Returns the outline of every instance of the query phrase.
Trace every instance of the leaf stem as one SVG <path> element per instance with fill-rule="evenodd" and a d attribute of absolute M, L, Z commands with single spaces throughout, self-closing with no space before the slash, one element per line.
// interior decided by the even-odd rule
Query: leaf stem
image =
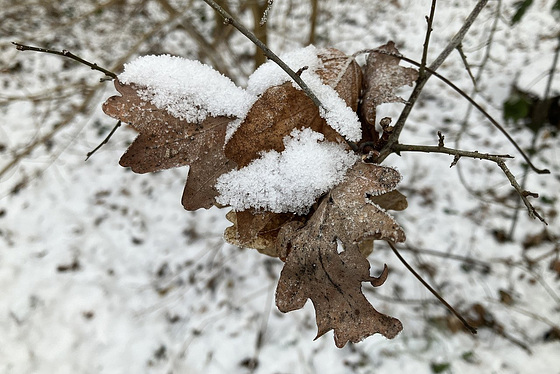
<path fill-rule="evenodd" d="M 440 302 L 462 322 L 465 328 L 473 334 L 477 334 L 477 330 L 472 326 L 441 296 L 423 279 L 401 255 L 394 244 L 390 241 L 386 241 L 389 245 L 397 257 L 410 272 L 431 292 Z"/>

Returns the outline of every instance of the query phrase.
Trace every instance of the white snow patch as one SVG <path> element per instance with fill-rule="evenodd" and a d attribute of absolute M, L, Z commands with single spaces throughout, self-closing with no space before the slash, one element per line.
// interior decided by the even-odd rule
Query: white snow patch
<path fill-rule="evenodd" d="M 325 119 L 328 125 L 338 132 L 348 140 L 356 142 L 362 138 L 361 125 L 357 115 L 338 94 L 332 87 L 324 84 L 316 73 L 317 69 L 323 66 L 322 62 L 317 55 L 319 50 L 312 45 L 279 56 L 292 70 L 297 71 L 304 67 L 308 67 L 299 75 L 324 106 L 319 111 L 321 117 Z M 255 97 L 265 92 L 268 88 L 279 85 L 292 80 L 287 73 L 283 70 L 272 60 L 260 66 L 249 78 L 247 91 Z M 238 120 L 229 124 L 226 136 L 226 143 L 243 121 Z M 299 85 L 293 82 L 294 88 L 301 89 Z"/>
<path fill-rule="evenodd" d="M 294 129 L 291 134 L 284 138 L 285 149 L 283 152 L 271 151 L 263 153 L 261 158 L 255 160 L 245 167 L 222 175 L 217 181 L 216 188 L 220 194 L 217 199 L 220 204 L 232 206 L 235 210 L 240 211 L 252 208 L 265 210 L 277 213 L 286 212 L 293 212 L 299 214 L 305 214 L 316 199 L 342 181 L 347 170 L 351 166 L 358 160 L 357 156 L 347 150 L 340 144 L 324 141 L 324 135 L 307 128 L 300 130 Z"/>
<path fill-rule="evenodd" d="M 118 77 L 121 82 L 127 84 L 133 83 L 143 87 L 139 94 L 158 108 L 167 110 L 172 116 L 194 123 L 199 123 L 203 121 L 209 116 L 225 116 L 244 117 L 254 102 L 256 98 L 245 90 L 237 86 L 228 78 L 209 66 L 196 61 L 168 55 L 151 55 L 140 57 L 124 66 L 124 72 Z"/>
<path fill-rule="evenodd" d="M 288 74 L 283 70 L 273 61 L 268 61 L 262 65 L 249 77 L 246 90 L 255 95 L 259 95 L 265 92 L 268 88 L 282 84 L 291 80 Z M 309 46 L 286 53 L 279 56 L 291 69 L 297 72 L 300 69 L 307 66 L 307 70 L 302 72 L 301 77 L 305 81 L 307 76 L 315 72 L 318 68 L 322 67 L 322 61 L 317 57 L 318 52 L 316 46 L 310 45 Z M 296 85 L 294 87 L 300 87 Z"/>
<path fill-rule="evenodd" d="M 317 75 L 311 75 L 306 82 L 325 107 L 319 109 L 320 116 L 326 120 L 327 124 L 350 141 L 356 142 L 360 140 L 362 136 L 361 124 L 357 115 L 338 94 L 333 88 L 327 85 L 323 84 Z"/>

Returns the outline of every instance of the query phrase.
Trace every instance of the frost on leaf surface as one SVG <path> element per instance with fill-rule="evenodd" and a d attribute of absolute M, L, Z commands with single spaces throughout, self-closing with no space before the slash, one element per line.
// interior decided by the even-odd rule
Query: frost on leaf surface
<path fill-rule="evenodd" d="M 361 282 L 370 282 L 374 287 L 383 284 L 387 276 L 387 267 L 379 278 L 371 276 L 369 261 L 360 253 L 359 244 L 365 240 L 380 239 L 401 242 L 405 240 L 405 234 L 398 224 L 381 208 L 369 200 L 369 196 L 374 196 L 393 191 L 401 178 L 397 170 L 377 165 L 358 162 L 348 172 L 345 180 L 331 191 L 321 202 L 317 209 L 306 223 L 292 222 L 284 225 L 278 235 L 278 253 L 285 261 L 276 292 L 276 304 L 283 313 L 302 308 L 308 299 L 312 301 L 316 311 L 318 337 L 333 328 L 336 346 L 343 347 L 348 341 L 357 342 L 378 332 L 388 338 L 393 338 L 403 329 L 400 321 L 375 310 L 361 292 Z M 342 245 L 343 251 L 339 253 L 338 245 Z"/>
<path fill-rule="evenodd" d="M 138 173 L 146 173 L 179 166 L 190 165 L 189 175 L 182 198 L 183 206 L 189 210 L 211 207 L 214 203 L 214 198 L 217 194 L 214 186 L 216 180 L 219 176 L 235 167 L 234 163 L 226 158 L 223 152 L 223 146 L 226 128 L 231 119 L 227 117 L 209 117 L 200 123 L 192 123 L 175 117 L 166 110 L 158 108 L 139 94 L 140 88 L 134 84 L 124 85 L 116 79 L 115 86 L 122 96 L 112 96 L 103 105 L 104 112 L 110 116 L 129 124 L 140 133 L 119 161 L 121 165 L 127 167 Z"/>
<path fill-rule="evenodd" d="M 210 116 L 244 117 L 254 101 L 255 97 L 236 85 L 228 78 L 209 66 L 196 61 L 168 55 L 150 55 L 140 57 L 124 66 L 124 72 L 119 75 L 119 82 L 126 84 L 134 84 L 139 87 L 138 95 L 143 99 L 150 102 L 159 109 L 165 109 L 174 117 L 192 123 L 200 123 Z"/>
<path fill-rule="evenodd" d="M 241 169 L 231 171 L 221 176 L 217 181 L 216 188 L 220 194 L 217 199 L 218 203 L 231 206 L 235 210 L 240 211 L 252 208 L 277 213 L 289 213 L 306 214 L 317 198 L 331 189 L 342 180 L 348 168 L 357 161 L 357 156 L 353 153 L 346 150 L 342 144 L 324 141 L 323 135 L 307 128 L 302 130 L 293 130 L 291 134 L 284 138 L 284 151 L 278 152 L 273 150 L 263 153 L 260 157 Z"/>

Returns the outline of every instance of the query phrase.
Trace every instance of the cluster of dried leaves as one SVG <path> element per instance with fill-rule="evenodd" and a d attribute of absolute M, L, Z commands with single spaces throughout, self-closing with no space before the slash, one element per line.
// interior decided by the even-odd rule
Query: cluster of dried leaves
<path fill-rule="evenodd" d="M 372 240 L 405 241 L 405 235 L 400 226 L 386 213 L 386 209 L 401 210 L 407 207 L 406 198 L 395 189 L 401 178 L 400 174 L 394 169 L 367 162 L 357 162 L 347 172 L 345 180 L 319 199 L 307 215 L 250 210 L 229 212 L 226 217 L 234 224 L 225 231 L 226 240 L 236 245 L 254 248 L 268 255 L 277 256 L 285 262 L 276 291 L 276 304 L 281 311 L 286 312 L 302 308 L 309 298 L 314 303 L 319 336 L 332 329 L 337 347 L 343 347 L 348 341 L 357 342 L 377 332 L 391 339 L 402 330 L 399 320 L 376 311 L 361 292 L 362 282 L 370 282 L 374 287 L 383 284 L 388 274 L 387 267 L 378 278 L 370 276 L 370 266 L 366 256 L 372 251 Z M 182 200 L 185 209 L 193 210 L 215 206 L 216 190 L 214 186 L 218 177 L 232 169 L 244 167 L 265 151 L 274 150 L 280 152 L 284 149 L 283 139 L 295 129 L 309 128 L 324 135 L 326 140 L 345 144 L 342 136 L 326 124 L 318 109 L 303 91 L 294 87 L 291 82 L 271 87 L 260 96 L 230 140 L 224 146 L 226 127 L 234 118 L 209 116 L 203 123 L 188 123 L 142 99 L 138 92 L 142 87 L 121 84 L 117 79 L 114 85 L 121 95 L 109 98 L 102 107 L 105 113 L 130 125 L 140 133 L 120 160 L 120 164 L 141 174 L 179 166 L 191 165 Z M 401 100 L 393 93 L 400 86 L 413 83 L 418 76 L 415 70 L 399 66 L 399 59 L 386 54 L 371 53 L 363 70 L 354 59 L 335 49 L 325 49 L 318 55 L 324 66 L 317 72 L 323 83 L 333 87 L 346 104 L 360 115 L 363 137 L 360 148 L 370 152 L 382 146 L 384 136 L 376 130 L 376 108 L 379 104 Z M 392 53 L 399 53 L 390 41 L 379 49 Z M 385 124 L 384 131 L 391 131 Z"/>

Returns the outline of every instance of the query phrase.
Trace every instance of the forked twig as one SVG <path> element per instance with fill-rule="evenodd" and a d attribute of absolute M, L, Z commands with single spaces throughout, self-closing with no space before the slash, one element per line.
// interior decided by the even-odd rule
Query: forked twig
<path fill-rule="evenodd" d="M 389 138 L 387 144 L 380 152 L 379 161 L 384 160 L 391 152 L 391 146 L 395 143 L 397 143 L 406 121 L 425 84 L 431 75 L 426 68 L 427 73 L 423 77 L 418 79 L 414 88 L 394 128 L 393 132 Z M 444 61 L 455 48 L 460 44 L 470 28 L 482 10 L 486 5 L 489 0 L 479 0 L 469 15 L 460 29 L 436 59 L 429 67 L 434 72 Z"/>
<path fill-rule="evenodd" d="M 518 193 L 528 210 L 529 214 L 532 218 L 537 218 L 542 222 L 547 224 L 546 220 L 540 215 L 528 200 L 528 196 L 538 197 L 538 195 L 525 190 L 521 187 L 505 163 L 504 159 L 512 157 L 508 155 L 499 155 L 482 153 L 475 151 L 466 151 L 437 146 L 411 145 L 397 143 L 392 145 L 392 150 L 398 154 L 400 152 L 413 152 L 436 153 L 446 154 L 455 156 L 452 166 L 457 162 L 460 157 L 464 157 L 487 160 L 496 163 L 504 173 L 512 186 Z"/>
<path fill-rule="evenodd" d="M 505 129 L 500 123 L 496 120 L 473 99 L 467 94 L 448 79 L 435 71 L 428 68 L 425 69 L 431 74 L 432 74 L 452 88 L 463 97 L 490 121 L 497 129 L 503 133 L 511 144 L 515 147 L 531 168 L 538 174 L 550 174 L 550 170 L 537 168 L 531 161 L 529 157 Z M 411 59 L 405 57 L 392 54 L 382 51 L 377 51 L 377 53 L 383 53 L 391 55 L 416 66 L 420 66 L 419 63 Z"/>
<path fill-rule="evenodd" d="M 395 245 L 391 241 L 386 241 L 389 245 L 397 257 L 410 272 L 431 292 L 443 305 L 461 321 L 465 328 L 469 330 L 472 334 L 476 334 L 477 330 L 472 326 L 442 297 L 424 280 L 400 254 Z"/>
<path fill-rule="evenodd" d="M 504 134 L 508 140 L 518 151 L 532 169 L 538 174 L 550 174 L 550 170 L 537 168 L 531 161 L 529 157 L 499 122 L 496 120 L 470 96 L 448 79 L 430 68 L 424 67 L 427 72 L 435 76 L 457 92 L 464 98 L 489 120 L 492 124 L 494 126 Z M 360 54 L 367 53 L 376 53 L 388 55 L 399 59 L 421 68 L 423 64 L 399 54 L 393 53 L 378 49 L 365 49 L 357 52 L 353 54 L 354 57 Z M 377 161 L 381 162 L 384 158 L 380 155 Z M 389 143 L 383 148 L 387 148 Z M 390 153 L 390 149 L 386 152 Z M 506 158 L 512 158 L 511 156 Z"/>

